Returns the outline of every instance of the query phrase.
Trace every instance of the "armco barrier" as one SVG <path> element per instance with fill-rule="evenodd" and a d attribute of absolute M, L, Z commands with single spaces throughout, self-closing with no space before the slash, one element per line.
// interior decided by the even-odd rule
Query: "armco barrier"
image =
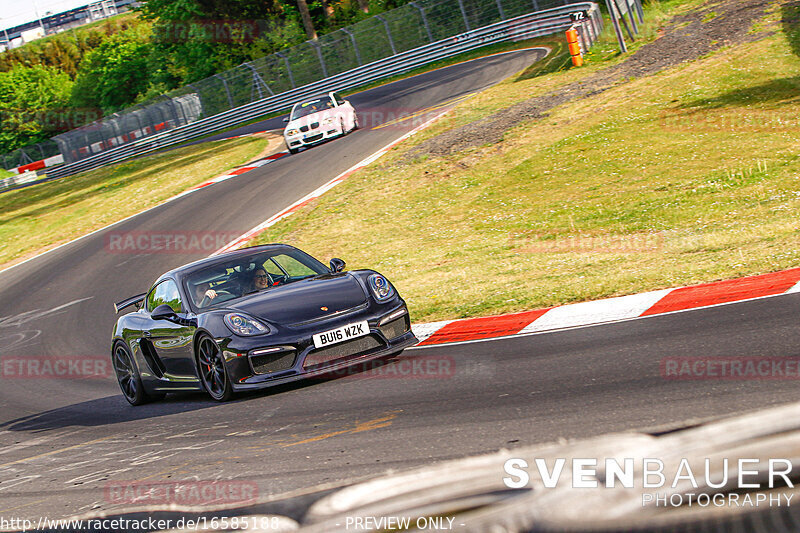
<path fill-rule="evenodd" d="M 51 178 L 63 177 L 155 151 L 246 122 L 264 115 L 286 109 L 299 100 L 305 99 L 333 90 L 344 90 L 406 72 L 420 66 L 476 49 L 491 43 L 520 40 L 561 32 L 573 25 L 569 14 L 578 11 L 585 11 L 589 15 L 580 26 L 581 36 L 588 47 L 592 45 L 602 30 L 602 18 L 598 4 L 591 2 L 580 2 L 556 8 L 535 12 L 492 24 L 379 60 L 295 89 L 278 94 L 165 132 L 140 139 L 136 141 L 54 169 L 47 174 Z"/>
<path fill-rule="evenodd" d="M 0 180 L 0 191 L 2 191 L 15 187 L 15 186 L 31 182 L 37 179 L 37 175 L 35 171 L 28 170 L 16 176 L 9 177 L 4 179 Z"/>

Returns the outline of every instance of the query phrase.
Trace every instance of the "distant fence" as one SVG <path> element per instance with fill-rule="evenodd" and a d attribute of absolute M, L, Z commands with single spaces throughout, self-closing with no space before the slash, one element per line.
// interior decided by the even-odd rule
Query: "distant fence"
<path fill-rule="evenodd" d="M 170 93 L 155 103 L 130 109 L 92 124 L 55 137 L 67 164 L 49 171 L 49 177 L 60 177 L 123 160 L 179 143 L 285 109 L 296 101 L 330 90 L 343 90 L 407 71 L 422 65 L 497 42 L 521 40 L 562 31 L 572 25 L 570 13 L 585 10 L 589 15 L 580 27 L 583 46 L 589 47 L 603 28 L 598 4 L 590 2 L 570 3 L 564 0 L 426 0 L 409 4 L 300 45 L 236 68 Z"/>
<path fill-rule="evenodd" d="M 0 154 L 0 167 L 9 170 L 59 155 L 60 151 L 58 144 L 52 140 L 48 140 L 35 144 L 29 145 L 6 154 Z"/>

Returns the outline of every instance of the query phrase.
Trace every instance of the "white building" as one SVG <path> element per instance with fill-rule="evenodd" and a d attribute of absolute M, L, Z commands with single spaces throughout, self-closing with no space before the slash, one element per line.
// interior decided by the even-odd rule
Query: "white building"
<path fill-rule="evenodd" d="M 40 26 L 35 27 L 35 28 L 23 31 L 20 33 L 20 37 L 23 43 L 27 43 L 45 36 L 45 33 L 43 28 Z M 12 44 L 16 45 L 16 39 L 12 39 Z"/>
<path fill-rule="evenodd" d="M 99 0 L 101 1 L 94 2 L 87 5 L 87 9 L 89 14 L 89 20 L 93 21 L 103 19 L 118 14 L 118 11 L 114 0 Z"/>

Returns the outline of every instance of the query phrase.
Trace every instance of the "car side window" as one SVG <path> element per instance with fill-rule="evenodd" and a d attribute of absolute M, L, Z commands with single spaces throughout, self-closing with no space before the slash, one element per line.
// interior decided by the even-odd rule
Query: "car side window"
<path fill-rule="evenodd" d="M 284 254 L 271 257 L 276 263 L 292 277 L 313 275 L 317 274 L 313 270 L 296 259 Z"/>
<path fill-rule="evenodd" d="M 283 272 L 273 261 L 269 260 L 263 264 L 263 268 L 264 268 L 266 272 L 273 276 L 283 276 L 284 274 Z"/>
<path fill-rule="evenodd" d="M 176 283 L 172 279 L 167 279 L 160 283 L 151 290 L 147 297 L 147 311 L 151 312 L 160 305 L 167 304 L 177 313 L 182 312 L 182 304 Z"/>
<path fill-rule="evenodd" d="M 334 93 L 333 95 L 336 101 L 337 105 L 339 105 L 340 106 L 345 104 L 345 100 L 337 93 Z"/>

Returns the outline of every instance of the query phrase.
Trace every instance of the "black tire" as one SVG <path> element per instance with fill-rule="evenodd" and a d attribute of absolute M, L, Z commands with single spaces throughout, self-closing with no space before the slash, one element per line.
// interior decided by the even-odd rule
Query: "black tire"
<path fill-rule="evenodd" d="M 125 399 L 132 405 L 136 406 L 144 404 L 154 400 L 163 399 L 165 394 L 152 395 L 145 392 L 138 369 L 133 361 L 133 358 L 128 347 L 124 342 L 119 341 L 114 344 L 112 351 L 112 364 L 114 368 L 118 383 Z"/>
<path fill-rule="evenodd" d="M 359 126 L 357 114 L 355 115 L 354 116 L 354 125 L 351 131 L 354 131 L 359 129 Z"/>
<path fill-rule="evenodd" d="M 286 147 L 289 153 L 291 154 L 295 154 L 300 150 L 298 149 L 289 147 L 288 143 L 287 145 L 286 143 Z"/>
<path fill-rule="evenodd" d="M 198 339 L 196 353 L 196 360 L 198 373 L 203 387 L 212 399 L 216 401 L 223 402 L 230 400 L 233 396 L 233 389 L 228 375 L 226 366 L 221 352 L 215 341 L 209 335 L 203 335 Z"/>

